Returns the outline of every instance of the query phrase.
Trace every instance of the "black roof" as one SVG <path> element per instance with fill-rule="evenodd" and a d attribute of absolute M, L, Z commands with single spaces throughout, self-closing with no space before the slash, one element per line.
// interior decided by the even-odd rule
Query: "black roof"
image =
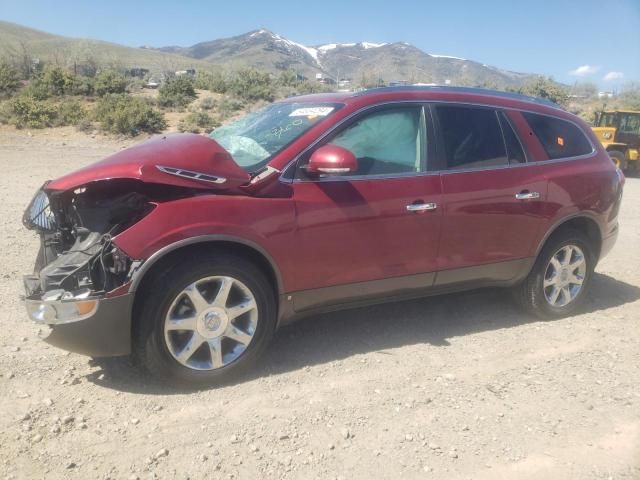
<path fill-rule="evenodd" d="M 547 99 L 525 95 L 513 92 L 508 92 L 481 88 L 450 86 L 419 86 L 404 86 L 382 87 L 372 88 L 355 93 L 353 96 L 363 96 L 374 93 L 393 92 L 437 91 L 441 92 L 460 93 L 464 93 L 497 97 L 534 103 L 560 109 L 563 109 L 559 105 Z"/>

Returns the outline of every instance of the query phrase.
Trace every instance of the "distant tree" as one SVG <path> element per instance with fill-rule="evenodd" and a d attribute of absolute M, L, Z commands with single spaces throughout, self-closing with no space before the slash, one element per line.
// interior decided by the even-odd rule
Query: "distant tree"
<path fill-rule="evenodd" d="M 634 110 L 640 110 L 640 84 L 634 83 L 630 83 L 623 88 L 619 95 L 618 100 L 622 107 Z"/>
<path fill-rule="evenodd" d="M 3 61 L 0 64 L 0 97 L 8 97 L 14 94 L 18 90 L 20 83 L 19 84 L 18 72 L 13 66 Z"/>
<path fill-rule="evenodd" d="M 276 93 L 274 83 L 268 73 L 260 72 L 251 68 L 238 70 L 231 80 L 229 86 L 229 92 L 236 96 L 245 100 L 252 101 L 262 100 L 269 101 L 273 101 Z"/>
<path fill-rule="evenodd" d="M 573 95 L 586 98 L 592 98 L 597 96 L 598 90 L 597 85 L 591 82 L 582 82 L 580 83 L 576 83 L 573 87 L 571 93 Z"/>
<path fill-rule="evenodd" d="M 103 130 L 111 133 L 135 136 L 143 132 L 155 133 L 164 129 L 167 125 L 162 113 L 154 109 L 148 102 L 141 98 L 125 94 L 110 94 L 102 97 L 97 101 L 94 113 L 95 119 L 99 121 Z"/>
<path fill-rule="evenodd" d="M 101 72 L 96 76 L 93 87 L 96 95 L 101 96 L 113 93 L 125 93 L 127 82 L 123 74 L 117 71 L 110 69 Z"/>
<path fill-rule="evenodd" d="M 29 79 L 33 76 L 34 72 L 34 59 L 31 54 L 30 50 L 24 41 L 19 41 L 20 48 L 16 53 L 17 61 L 19 66 L 21 77 L 24 79 Z"/>
<path fill-rule="evenodd" d="M 291 70 L 285 70 L 280 73 L 278 80 L 278 85 L 286 87 L 295 87 L 298 82 L 298 77 L 295 71 Z"/>
<path fill-rule="evenodd" d="M 297 84 L 294 89 L 295 93 L 299 95 L 305 94 L 322 93 L 330 92 L 333 90 L 328 85 L 315 81 L 310 80 L 306 80 Z"/>
<path fill-rule="evenodd" d="M 198 71 L 196 74 L 194 86 L 199 89 L 208 90 L 217 93 L 226 93 L 229 87 L 226 77 L 222 72 L 208 72 Z"/>
<path fill-rule="evenodd" d="M 567 105 L 568 97 L 568 92 L 566 88 L 555 82 L 551 78 L 540 76 L 534 80 L 527 83 L 514 91 L 523 94 L 543 98 L 563 106 Z"/>
<path fill-rule="evenodd" d="M 377 79 L 373 76 L 368 75 L 363 71 L 360 78 L 359 82 L 359 86 L 363 88 L 372 88 L 380 86 L 380 79 Z"/>
<path fill-rule="evenodd" d="M 194 81 L 192 77 L 185 75 L 169 77 L 162 85 L 159 90 L 158 102 L 161 106 L 165 107 L 184 108 L 196 98 L 196 93 L 194 87 Z"/>
<path fill-rule="evenodd" d="M 34 80 L 37 85 L 44 90 L 51 96 L 59 96 L 73 94 L 78 82 L 76 77 L 64 67 L 56 66 L 49 66 Z"/>

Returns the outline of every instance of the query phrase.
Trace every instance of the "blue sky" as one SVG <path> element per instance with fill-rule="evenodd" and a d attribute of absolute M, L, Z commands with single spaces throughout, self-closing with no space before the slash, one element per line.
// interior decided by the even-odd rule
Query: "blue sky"
<path fill-rule="evenodd" d="M 537 0 L 521 1 L 513 0 L 441 1 L 417 0 L 391 1 L 369 0 L 365 2 L 324 0 L 307 1 L 273 0 L 262 1 L 128 0 L 86 1 L 0 0 L 0 19 L 67 36 L 96 38 L 132 46 L 190 45 L 199 42 L 242 33 L 264 27 L 295 41 L 308 45 L 361 41 L 380 42 L 406 41 L 430 53 L 458 56 L 510 70 L 545 74 L 567 83 L 586 80 L 596 82 L 602 87 L 616 88 L 630 81 L 640 81 L 640 0 Z"/>

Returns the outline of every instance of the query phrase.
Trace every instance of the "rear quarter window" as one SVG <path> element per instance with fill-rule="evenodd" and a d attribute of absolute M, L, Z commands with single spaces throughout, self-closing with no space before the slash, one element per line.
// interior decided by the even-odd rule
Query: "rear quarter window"
<path fill-rule="evenodd" d="M 523 112 L 523 115 L 546 152 L 550 159 L 556 159 L 580 156 L 588 154 L 593 151 L 593 147 L 585 135 L 579 127 L 568 121 L 549 116 Z"/>

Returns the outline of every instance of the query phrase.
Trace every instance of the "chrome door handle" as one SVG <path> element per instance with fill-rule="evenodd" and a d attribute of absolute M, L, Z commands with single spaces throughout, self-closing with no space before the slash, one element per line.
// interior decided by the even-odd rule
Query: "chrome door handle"
<path fill-rule="evenodd" d="M 438 207 L 436 203 L 420 203 L 418 204 L 410 204 L 406 206 L 406 210 L 410 212 L 417 212 L 421 211 L 434 210 Z"/>
<path fill-rule="evenodd" d="M 540 193 L 538 192 L 532 192 L 524 191 L 526 192 L 522 192 L 515 194 L 515 198 L 519 200 L 538 199 L 540 198 Z"/>

